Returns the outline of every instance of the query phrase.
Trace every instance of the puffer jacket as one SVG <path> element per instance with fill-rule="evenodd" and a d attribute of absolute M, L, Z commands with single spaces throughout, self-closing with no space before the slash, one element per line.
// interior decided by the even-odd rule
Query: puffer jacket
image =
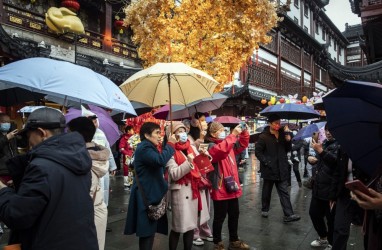
<path fill-rule="evenodd" d="M 339 165 L 337 159 L 338 155 L 339 145 L 337 141 L 335 139 L 331 140 L 325 140 L 323 144 L 323 152 L 317 155 L 318 160 L 313 176 L 314 180 L 313 185 L 312 195 L 317 198 L 323 200 L 335 200 L 337 193 L 337 181 L 335 177 L 334 179 L 334 174 L 340 166 Z"/>
<path fill-rule="evenodd" d="M 209 173 L 208 177 L 211 181 L 213 186 L 211 194 L 211 198 L 214 200 L 226 200 L 235 198 L 239 198 L 242 194 L 242 190 L 240 186 L 239 178 L 238 173 L 238 169 L 236 163 L 236 159 L 235 155 L 239 154 L 248 147 L 249 141 L 249 134 L 247 130 L 245 130 L 237 137 L 232 134 L 228 135 L 224 140 L 215 139 L 213 146 L 209 148 L 208 152 L 212 158 L 212 163 L 216 166 L 215 171 Z M 228 193 L 225 187 L 224 182 L 224 177 L 232 176 L 238 185 L 239 189 L 237 192 L 232 193 Z"/>

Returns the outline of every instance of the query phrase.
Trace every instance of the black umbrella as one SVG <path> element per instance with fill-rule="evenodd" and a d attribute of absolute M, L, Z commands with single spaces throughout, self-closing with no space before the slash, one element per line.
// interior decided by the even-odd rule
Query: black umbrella
<path fill-rule="evenodd" d="M 43 98 L 44 98 L 45 94 L 42 94 L 34 92 L 21 88 L 15 87 L 17 88 L 12 88 L 0 90 L 0 106 L 4 106 L 6 107 L 31 101 L 37 101 Z"/>
<path fill-rule="evenodd" d="M 363 171 L 373 177 L 382 162 L 382 136 L 381 132 L 382 110 L 382 88 L 381 84 L 363 82 L 347 81 L 340 87 L 324 97 L 323 99 L 327 116 L 327 125 L 332 134 L 338 141 L 342 147 L 349 156 L 355 165 L 359 166 Z"/>

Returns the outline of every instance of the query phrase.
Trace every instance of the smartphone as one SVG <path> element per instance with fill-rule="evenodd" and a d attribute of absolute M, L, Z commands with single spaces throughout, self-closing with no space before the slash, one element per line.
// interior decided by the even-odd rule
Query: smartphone
<path fill-rule="evenodd" d="M 371 196 L 371 195 L 366 185 L 365 185 L 359 180 L 354 180 L 345 183 L 345 187 L 352 191 L 355 190 L 361 191 L 363 193 L 369 196 Z"/>
<path fill-rule="evenodd" d="M 209 144 L 205 143 L 200 143 L 198 151 L 199 150 L 201 152 L 207 151 L 208 149 Z"/>
<path fill-rule="evenodd" d="M 240 122 L 241 129 L 244 130 L 247 128 L 246 123 L 244 122 Z"/>

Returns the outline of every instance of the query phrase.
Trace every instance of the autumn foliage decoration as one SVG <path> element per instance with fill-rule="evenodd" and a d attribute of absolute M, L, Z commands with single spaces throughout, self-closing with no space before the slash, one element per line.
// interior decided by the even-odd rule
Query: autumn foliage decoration
<path fill-rule="evenodd" d="M 275 4 L 268 0 L 242 0 L 238 1 L 224 0 L 185 0 L 181 1 L 167 0 L 138 0 L 125 7 L 125 26 L 130 26 L 134 32 L 133 41 L 138 47 L 139 56 L 144 62 L 144 67 L 148 67 L 158 62 L 182 62 L 206 72 L 214 77 L 220 84 L 215 91 L 220 91 L 225 84 L 229 82 L 233 73 L 239 70 L 260 44 L 268 44 L 272 38 L 266 34 L 277 25 L 278 20 Z"/>

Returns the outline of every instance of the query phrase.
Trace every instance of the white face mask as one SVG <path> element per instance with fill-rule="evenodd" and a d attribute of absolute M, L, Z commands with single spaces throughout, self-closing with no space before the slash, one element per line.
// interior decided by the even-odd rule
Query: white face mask
<path fill-rule="evenodd" d="M 226 134 L 225 131 L 223 131 L 218 134 L 218 139 L 225 139 L 226 138 Z"/>
<path fill-rule="evenodd" d="M 178 132 L 179 140 L 180 142 L 185 143 L 187 141 L 188 137 L 186 132 L 180 132 L 179 134 Z"/>

